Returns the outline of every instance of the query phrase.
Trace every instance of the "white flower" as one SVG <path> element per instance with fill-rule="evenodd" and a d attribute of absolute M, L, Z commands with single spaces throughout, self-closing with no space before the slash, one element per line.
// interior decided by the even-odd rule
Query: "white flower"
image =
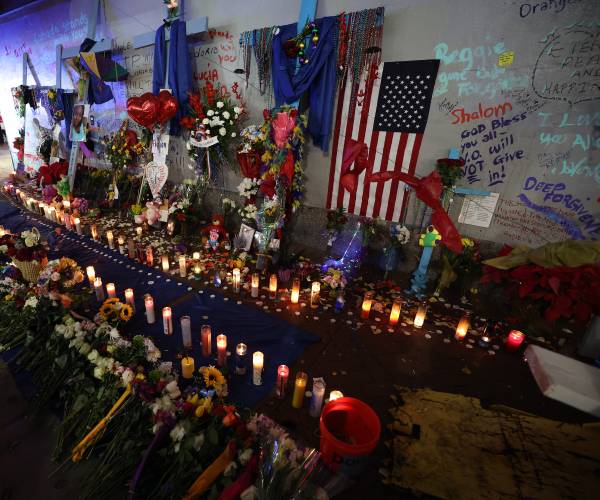
<path fill-rule="evenodd" d="M 223 127 L 222 126 L 219 130 L 219 134 L 222 136 L 225 136 L 227 132 L 225 128 Z"/>
<path fill-rule="evenodd" d="M 229 464 L 225 469 L 223 473 L 225 477 L 233 476 L 234 474 L 237 469 L 237 462 L 233 461 L 229 463 Z"/>
<path fill-rule="evenodd" d="M 213 116 L 215 114 L 213 110 L 209 109 L 207 112 L 207 116 Z"/>
<path fill-rule="evenodd" d="M 202 124 L 206 125 L 210 123 L 210 120 L 207 118 L 205 118 L 202 120 Z"/>
<path fill-rule="evenodd" d="M 172 371 L 172 362 L 170 361 L 168 362 L 161 362 L 158 368 L 162 374 L 167 375 L 171 375 Z"/>
<path fill-rule="evenodd" d="M 84 342 L 79 348 L 79 350 L 80 354 L 85 355 L 86 355 L 90 352 L 91 348 L 91 346 L 87 343 Z"/>
<path fill-rule="evenodd" d="M 223 111 L 222 115 L 224 119 L 228 120 L 230 117 L 230 113 L 227 111 Z"/>
<path fill-rule="evenodd" d="M 2 253 L 6 253 L 7 249 L 8 249 L 7 245 L 4 245 L 0 246 L 0 252 Z"/>
<path fill-rule="evenodd" d="M 224 103 L 222 101 L 218 101 L 216 104 L 217 108 L 222 108 L 224 107 Z"/>
<path fill-rule="evenodd" d="M 50 277 L 51 280 L 56 282 L 60 280 L 60 274 L 57 272 L 53 272 Z"/>
<path fill-rule="evenodd" d="M 30 296 L 25 302 L 24 307 L 28 307 L 35 308 L 37 307 L 38 301 L 37 297 L 33 296 Z"/>
<path fill-rule="evenodd" d="M 104 371 L 100 366 L 96 366 L 94 369 L 93 373 L 95 378 L 100 379 L 102 379 L 104 375 Z"/>
<path fill-rule="evenodd" d="M 205 440 L 204 433 L 195 436 L 193 442 L 192 447 L 193 445 L 194 450 L 199 451 L 203 445 Z"/>
<path fill-rule="evenodd" d="M 178 398 L 181 394 L 181 392 L 176 381 L 174 380 L 173 380 L 166 385 L 165 389 L 170 397 L 174 399 Z"/>
<path fill-rule="evenodd" d="M 132 382 L 134 378 L 134 374 L 132 370 L 128 368 L 123 372 L 123 373 L 121 377 L 124 385 L 126 386 Z"/>
<path fill-rule="evenodd" d="M 232 132 L 231 135 L 232 138 L 236 137 L 237 134 L 234 132 Z"/>
<path fill-rule="evenodd" d="M 245 450 L 238 452 L 238 458 L 242 466 L 245 466 L 252 456 L 254 451 L 250 448 L 245 449 Z"/>
<path fill-rule="evenodd" d="M 93 349 L 87 356 L 88 360 L 91 362 L 92 362 L 96 361 L 99 355 L 98 351 L 95 349 Z"/>
<path fill-rule="evenodd" d="M 170 436 L 173 441 L 177 443 L 181 441 L 185 435 L 185 429 L 182 425 L 178 423 L 173 428 L 170 433 Z"/>
<path fill-rule="evenodd" d="M 20 236 L 24 239 L 26 247 L 32 247 L 36 245 L 39 241 L 39 235 L 36 233 L 32 231 L 23 231 Z"/>
<path fill-rule="evenodd" d="M 120 337 L 120 335 L 117 329 L 113 327 L 110 331 L 109 334 L 111 340 L 115 341 L 119 339 Z"/>
<path fill-rule="evenodd" d="M 236 107 L 233 108 L 234 113 L 238 114 L 238 115 L 242 112 L 242 108 L 236 106 Z"/>

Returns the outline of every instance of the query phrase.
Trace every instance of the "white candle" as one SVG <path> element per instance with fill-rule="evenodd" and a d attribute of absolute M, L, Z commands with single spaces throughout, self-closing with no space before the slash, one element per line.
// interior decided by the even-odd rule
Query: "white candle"
<path fill-rule="evenodd" d="M 312 283 L 311 290 L 311 308 L 315 309 L 318 308 L 320 293 L 320 282 L 316 281 Z"/>
<path fill-rule="evenodd" d="M 134 314 L 135 312 L 135 307 L 134 292 L 132 288 L 129 288 L 125 290 L 125 297 L 126 303 L 130 305 L 132 307 Z"/>
<path fill-rule="evenodd" d="M 106 288 L 107 294 L 109 298 L 115 298 L 116 296 L 116 288 L 114 283 L 108 283 L 106 286 Z"/>
<path fill-rule="evenodd" d="M 330 402 L 343 397 L 343 393 L 341 391 L 337 390 L 332 390 L 330 393 L 329 398 L 329 402 Z"/>
<path fill-rule="evenodd" d="M 65 212 L 64 213 L 64 222 L 67 229 L 72 230 L 71 215 Z"/>
<path fill-rule="evenodd" d="M 107 231 L 106 236 L 108 243 L 108 245 L 110 249 L 114 249 L 114 248 L 113 234 L 111 230 Z"/>
<path fill-rule="evenodd" d="M 139 238 L 141 238 L 143 231 L 143 230 L 142 226 L 137 226 L 136 229 L 136 233 Z"/>
<path fill-rule="evenodd" d="M 246 361 L 247 345 L 243 343 L 239 343 L 236 347 L 235 368 L 235 374 L 242 375 L 246 373 Z"/>
<path fill-rule="evenodd" d="M 94 286 L 96 298 L 99 302 L 104 301 L 105 297 L 102 281 L 100 277 L 98 277 L 94 279 Z"/>
<path fill-rule="evenodd" d="M 163 323 L 163 328 L 164 334 L 169 336 L 172 335 L 173 330 L 172 321 L 172 312 L 170 307 L 165 307 L 162 309 Z"/>
<path fill-rule="evenodd" d="M 164 272 L 168 272 L 169 270 L 169 260 L 168 256 L 164 255 L 161 257 L 162 267 L 162 268 Z"/>
<path fill-rule="evenodd" d="M 218 359 L 217 357 L 218 365 L 222 367 L 226 365 L 227 351 L 227 338 L 224 334 L 217 335 L 217 341 Z"/>
<path fill-rule="evenodd" d="M 118 240 L 119 252 L 124 255 L 126 251 L 125 243 L 125 239 L 123 235 L 119 235 L 118 238 Z"/>
<path fill-rule="evenodd" d="M 299 300 L 300 288 L 300 280 L 298 279 L 294 279 L 293 281 L 291 295 L 290 299 L 292 304 L 297 304 Z"/>
<path fill-rule="evenodd" d="M 57 221 L 56 215 L 56 211 L 55 207 L 50 207 L 50 219 L 53 221 Z"/>
<path fill-rule="evenodd" d="M 179 258 L 179 271 L 180 277 L 186 278 L 185 277 L 187 276 L 187 272 L 186 259 L 185 255 L 181 255 Z"/>
<path fill-rule="evenodd" d="M 240 286 L 241 272 L 239 268 L 234 268 L 232 271 L 232 281 L 233 291 L 237 294 L 240 290 Z"/>
<path fill-rule="evenodd" d="M 258 273 L 254 273 L 252 276 L 251 291 L 251 296 L 256 299 L 259 295 L 259 291 L 260 277 Z"/>
<path fill-rule="evenodd" d="M 264 363 L 264 355 L 261 351 L 257 351 L 253 353 L 253 384 L 258 386 L 262 384 L 262 374 Z"/>
<path fill-rule="evenodd" d="M 77 234 L 80 235 L 82 234 L 82 230 L 80 218 L 76 217 L 74 220 L 74 222 Z"/>
<path fill-rule="evenodd" d="M 313 380 L 312 395 L 309 408 L 309 415 L 315 418 L 320 416 L 324 397 L 325 391 L 325 381 L 321 378 L 314 378 Z"/>
<path fill-rule="evenodd" d="M 6 232 L 3 226 L 0 226 L 0 237 L 5 236 Z"/>
<path fill-rule="evenodd" d="M 200 252 L 196 251 L 197 252 L 193 252 L 193 260 L 200 260 Z"/>
<path fill-rule="evenodd" d="M 153 324 L 155 323 L 155 319 L 154 302 L 152 297 L 148 294 L 145 295 L 144 302 L 146 311 L 147 323 L 149 324 Z"/>
<path fill-rule="evenodd" d="M 191 321 L 190 316 L 181 316 L 180 322 L 181 326 L 183 343 L 184 347 L 188 348 L 192 348 L 191 329 Z"/>
<path fill-rule="evenodd" d="M 86 269 L 86 273 L 91 287 L 94 283 L 95 275 L 95 270 L 93 266 L 87 266 Z"/>

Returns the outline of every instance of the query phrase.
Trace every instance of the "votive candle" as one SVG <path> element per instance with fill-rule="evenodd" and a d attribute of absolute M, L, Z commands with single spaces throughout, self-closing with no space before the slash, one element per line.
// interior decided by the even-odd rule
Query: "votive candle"
<path fill-rule="evenodd" d="M 372 299 L 370 295 L 366 294 L 363 300 L 361 308 L 361 319 L 365 320 L 368 319 L 372 305 L 373 300 Z"/>
<path fill-rule="evenodd" d="M 193 358 L 189 356 L 184 356 L 186 357 L 183 357 L 181 362 L 182 366 L 182 375 L 184 379 L 191 379 L 193 376 L 195 367 Z"/>
<path fill-rule="evenodd" d="M 71 215 L 65 212 L 64 215 L 64 222 L 67 230 L 72 230 L 72 224 Z"/>
<path fill-rule="evenodd" d="M 312 283 L 311 288 L 311 308 L 314 309 L 318 308 L 319 302 L 321 285 L 320 287 L 320 281 L 316 281 Z"/>
<path fill-rule="evenodd" d="M 398 322 L 400 317 L 401 309 L 401 301 L 397 300 L 393 302 L 390 314 L 389 321 L 389 325 L 391 326 L 395 326 Z"/>
<path fill-rule="evenodd" d="M 167 224 L 167 232 L 171 237 L 174 233 L 175 224 L 174 221 L 170 220 Z"/>
<path fill-rule="evenodd" d="M 69 212 L 70 210 L 70 205 L 71 205 L 69 200 L 63 200 L 63 206 L 65 210 L 65 212 Z"/>
<path fill-rule="evenodd" d="M 153 250 L 151 246 L 147 246 L 149 247 L 146 247 L 146 262 L 148 266 L 152 267 L 154 259 L 153 258 Z"/>
<path fill-rule="evenodd" d="M 303 401 L 308 378 L 308 375 L 304 372 L 298 372 L 295 379 L 294 390 L 292 401 L 292 406 L 295 408 L 301 408 Z"/>
<path fill-rule="evenodd" d="M 200 260 L 200 252 L 196 251 L 197 252 L 193 252 L 192 258 L 194 259 L 192 260 Z"/>
<path fill-rule="evenodd" d="M 104 301 L 105 297 L 102 281 L 100 277 L 98 277 L 94 279 L 94 287 L 95 291 L 96 299 L 100 302 Z"/>
<path fill-rule="evenodd" d="M 251 288 L 251 296 L 256 299 L 259 295 L 259 289 L 260 277 L 258 273 L 253 273 L 252 277 Z"/>
<path fill-rule="evenodd" d="M 191 321 L 190 316 L 185 315 L 181 317 L 180 321 L 182 334 L 183 346 L 187 348 L 192 348 L 191 327 Z"/>
<path fill-rule="evenodd" d="M 94 224 L 92 224 L 91 227 L 91 233 L 92 237 L 94 240 L 98 240 L 98 233 L 97 226 Z"/>
<path fill-rule="evenodd" d="M 278 279 L 276 274 L 271 274 L 270 277 L 269 281 L 269 285 L 270 299 L 275 300 L 277 296 L 278 284 Z"/>
<path fill-rule="evenodd" d="M 167 255 L 163 255 L 161 258 L 162 266 L 162 268 L 164 272 L 168 272 L 169 270 L 169 259 Z"/>
<path fill-rule="evenodd" d="M 262 385 L 262 373 L 264 365 L 264 355 L 261 351 L 257 351 L 253 353 L 253 384 L 257 386 Z"/>
<path fill-rule="evenodd" d="M 217 359 L 218 365 L 222 367 L 226 365 L 227 351 L 227 338 L 224 334 L 220 334 L 216 336 L 217 346 Z"/>
<path fill-rule="evenodd" d="M 143 231 L 143 227 L 141 226 L 137 226 L 136 229 L 136 234 L 138 238 L 141 238 Z M 193 361 L 192 359 L 192 363 L 193 365 Z"/>
<path fill-rule="evenodd" d="M 132 288 L 129 288 L 125 290 L 125 297 L 126 303 L 130 305 L 132 307 L 134 314 L 135 312 L 135 307 L 134 292 Z"/>
<path fill-rule="evenodd" d="M 134 239 L 130 238 L 127 241 L 127 246 L 128 256 L 131 260 L 136 258 L 136 247 Z"/>
<path fill-rule="evenodd" d="M 296 304 L 299 302 L 300 286 L 300 279 L 296 278 L 293 280 L 292 287 L 291 295 L 290 299 L 291 303 Z"/>
<path fill-rule="evenodd" d="M 278 366 L 277 372 L 276 394 L 279 398 L 283 398 L 285 395 L 285 391 L 289 375 L 289 367 L 284 364 Z"/>
<path fill-rule="evenodd" d="M 106 288 L 107 294 L 109 298 L 115 298 L 116 296 L 116 288 L 114 283 L 108 283 L 106 286 Z"/>
<path fill-rule="evenodd" d="M 329 402 L 330 402 L 343 397 L 343 393 L 341 391 L 337 390 L 332 390 L 330 393 L 329 398 Z"/>
<path fill-rule="evenodd" d="M 246 361 L 247 345 L 243 343 L 239 343 L 236 347 L 235 368 L 235 374 L 242 375 L 246 373 Z"/>
<path fill-rule="evenodd" d="M 506 340 L 505 347 L 508 352 L 514 352 L 518 350 L 525 338 L 525 334 L 520 331 L 516 330 L 511 330 L 508 335 Z"/>
<path fill-rule="evenodd" d="M 163 330 L 164 334 L 168 336 L 172 335 L 173 331 L 172 316 L 172 312 L 171 308 L 167 306 L 168 307 L 163 307 L 162 311 L 163 323 Z"/>
<path fill-rule="evenodd" d="M 114 243 L 113 238 L 114 240 L 113 232 L 109 230 L 108 232 L 107 230 L 106 236 L 108 243 L 110 249 L 114 249 Z"/>
<path fill-rule="evenodd" d="M 75 216 L 74 221 L 76 232 L 79 235 L 83 234 L 82 233 L 81 221 L 80 218 L 76 217 Z"/>
<path fill-rule="evenodd" d="M 240 290 L 241 272 L 239 268 L 234 268 L 232 271 L 232 283 L 233 291 L 237 294 Z"/>
<path fill-rule="evenodd" d="M 201 272 L 201 267 L 199 263 L 195 261 L 193 269 L 195 275 L 199 275 Z"/>
<path fill-rule="evenodd" d="M 309 409 L 309 415 L 315 418 L 320 416 L 325 393 L 326 385 L 322 378 L 314 378 L 313 381 L 312 394 Z"/>
<path fill-rule="evenodd" d="M 187 276 L 187 272 L 186 259 L 185 255 L 181 255 L 178 260 L 179 264 L 179 276 L 183 278 Z"/>
<path fill-rule="evenodd" d="M 154 324 L 156 320 L 155 317 L 154 302 L 152 296 L 148 294 L 146 294 L 144 298 L 144 302 L 145 306 L 147 322 L 149 324 Z"/>
<path fill-rule="evenodd" d="M 459 321 L 459 322 L 456 328 L 455 335 L 455 339 L 458 340 L 463 340 L 467 334 L 470 325 L 470 321 L 468 317 L 469 316 L 463 316 Z"/>
<path fill-rule="evenodd" d="M 211 340 L 212 336 L 211 327 L 208 325 L 203 325 L 201 328 L 201 337 L 202 353 L 204 357 L 210 357 L 212 351 L 211 344 Z"/>
<path fill-rule="evenodd" d="M 95 270 L 93 266 L 87 266 L 86 269 L 86 273 L 91 287 L 94 283 L 95 277 Z"/>
<path fill-rule="evenodd" d="M 413 324 L 416 328 L 420 328 L 423 326 L 425 319 L 427 311 L 427 307 L 424 305 L 419 305 L 416 313 L 414 319 Z"/>
<path fill-rule="evenodd" d="M 123 235 L 119 235 L 118 238 L 118 242 L 119 252 L 124 255 L 126 251 L 125 243 L 125 239 Z"/>

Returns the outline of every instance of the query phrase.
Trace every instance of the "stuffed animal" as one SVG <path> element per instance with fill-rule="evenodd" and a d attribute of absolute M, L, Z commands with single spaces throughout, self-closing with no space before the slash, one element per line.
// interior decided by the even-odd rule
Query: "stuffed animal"
<path fill-rule="evenodd" d="M 204 237 L 205 241 L 205 246 L 208 248 L 212 248 L 212 250 L 217 250 L 220 242 L 219 241 L 220 237 L 221 239 L 226 240 L 228 236 L 228 232 L 226 230 L 224 226 L 224 220 L 223 216 L 219 214 L 214 214 L 211 220 L 211 224 L 202 229 L 202 233 Z"/>
<path fill-rule="evenodd" d="M 142 224 L 146 221 L 149 225 L 153 225 L 160 220 L 160 204 L 153 202 L 146 202 L 146 208 L 140 215 L 135 215 L 134 219 L 136 224 Z"/>

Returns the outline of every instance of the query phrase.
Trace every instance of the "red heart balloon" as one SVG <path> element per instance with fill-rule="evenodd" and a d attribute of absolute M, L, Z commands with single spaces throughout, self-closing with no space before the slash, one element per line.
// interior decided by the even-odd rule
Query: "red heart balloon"
<path fill-rule="evenodd" d="M 153 129 L 157 122 L 160 105 L 159 98 L 149 92 L 137 97 L 132 97 L 127 100 L 127 111 L 129 116 L 140 125 L 149 129 Z"/>
<path fill-rule="evenodd" d="M 176 115 L 178 108 L 178 102 L 176 98 L 169 91 L 165 90 L 161 90 L 158 97 L 160 104 L 157 122 L 163 125 L 172 118 Z"/>

